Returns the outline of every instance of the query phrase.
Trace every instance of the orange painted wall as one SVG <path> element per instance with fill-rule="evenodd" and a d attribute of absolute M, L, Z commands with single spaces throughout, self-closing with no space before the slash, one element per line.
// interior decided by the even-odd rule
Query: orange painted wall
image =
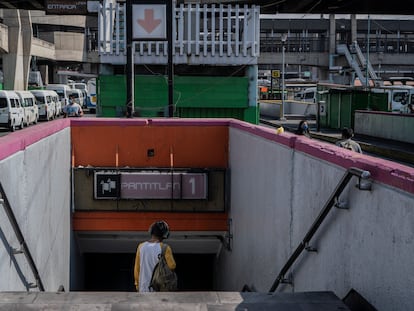
<path fill-rule="evenodd" d="M 173 167 L 203 168 L 208 167 L 228 168 L 228 127 L 224 125 L 205 126 L 201 125 L 194 126 L 170 125 L 157 126 L 151 125 L 137 125 L 133 126 L 111 125 L 106 126 L 98 125 L 92 125 L 72 124 L 71 129 L 73 153 L 73 161 L 75 166 L 83 166 L 122 167 L 126 166 L 133 167 L 170 167 L 170 150 L 173 154 Z M 155 154 L 152 158 L 147 156 L 147 149 L 154 149 Z"/>
<path fill-rule="evenodd" d="M 163 212 L 148 212 L 144 213 L 124 212 L 76 212 L 73 216 L 73 229 L 76 231 L 147 231 L 149 227 L 152 223 L 161 219 L 165 220 L 169 225 L 171 231 L 227 231 L 227 213 L 185 213 Z"/>

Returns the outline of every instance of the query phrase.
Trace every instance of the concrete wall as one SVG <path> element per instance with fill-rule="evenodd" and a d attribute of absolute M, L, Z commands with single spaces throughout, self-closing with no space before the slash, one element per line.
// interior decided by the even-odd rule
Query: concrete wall
<path fill-rule="evenodd" d="M 0 179 L 24 237 L 35 262 L 46 291 L 56 291 L 62 284 L 67 291 L 69 287 L 70 229 L 70 164 L 70 133 L 69 122 L 63 119 L 49 123 L 45 123 L 13 133 L 0 138 Z M 18 273 L 19 268 L 28 282 L 34 282 L 33 275 L 23 254 L 15 255 L 18 266 L 14 265 L 14 260 L 7 249 L 7 245 L 18 248 L 18 243 L 15 235 L 10 226 L 2 205 L 0 205 L 0 226 L 2 233 L 0 247 L 0 291 L 22 291 L 26 290 Z"/>
<path fill-rule="evenodd" d="M 333 209 L 328 217 L 312 240 L 312 246 L 317 247 L 318 253 L 304 252 L 293 266 L 293 286 L 282 284 L 277 290 L 297 292 L 304 291 L 332 290 L 342 299 L 352 287 L 361 294 L 379 310 L 409 310 L 414 302 L 412 277 L 414 271 L 412 256 L 414 248 L 414 169 L 390 162 L 355 153 L 321 142 L 287 133 L 276 135 L 273 129 L 232 122 L 230 132 L 231 207 L 230 211 L 233 239 L 231 251 L 223 250 L 218 262 L 217 281 L 220 290 L 240 290 L 246 284 L 258 291 L 268 291 L 288 258 L 296 248 L 328 199 L 348 167 L 356 167 L 370 171 L 373 178 L 373 191 L 361 191 L 354 187 L 358 179 L 354 176 L 340 199 L 349 202 L 349 210 Z"/>
<path fill-rule="evenodd" d="M 85 48 L 85 35 L 80 33 L 62 32 L 54 32 L 54 41 L 55 47 L 56 59 L 63 61 L 67 60 L 68 61 L 77 61 L 81 62 L 84 61 L 85 53 L 86 49 Z"/>
<path fill-rule="evenodd" d="M 357 111 L 355 114 L 355 133 L 376 137 L 410 143 L 414 144 L 414 114 L 405 114 L 381 112 L 365 111 Z"/>

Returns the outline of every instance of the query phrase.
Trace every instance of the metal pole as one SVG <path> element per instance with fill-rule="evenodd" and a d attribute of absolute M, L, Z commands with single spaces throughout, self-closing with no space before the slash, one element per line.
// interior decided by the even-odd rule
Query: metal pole
<path fill-rule="evenodd" d="M 126 5 L 126 39 L 127 47 L 126 45 L 127 53 L 127 57 L 126 80 L 126 89 L 127 93 L 126 100 L 126 117 L 132 117 L 134 112 L 134 93 L 133 95 L 134 90 L 133 85 L 134 81 L 133 76 L 133 65 L 134 67 L 133 58 L 132 30 L 133 27 L 132 22 L 132 0 L 127 0 Z"/>
<path fill-rule="evenodd" d="M 284 114 L 285 98 L 284 94 L 285 90 L 285 45 L 283 41 L 282 46 L 282 118 L 284 118 Z"/>
<path fill-rule="evenodd" d="M 173 15 L 173 11 L 172 0 L 167 0 L 167 29 L 168 51 L 168 111 L 169 117 L 174 117 L 174 100 L 173 95 L 174 83 L 173 78 L 174 74 L 173 57 L 173 44 L 174 46 L 173 37 L 172 27 Z"/>
<path fill-rule="evenodd" d="M 320 111 L 321 103 L 318 99 L 317 106 L 317 132 L 320 132 Z"/>
<path fill-rule="evenodd" d="M 370 15 L 368 15 L 368 21 L 367 19 L 368 24 L 367 31 L 367 48 L 366 65 L 366 87 L 368 88 L 370 87 L 369 80 L 369 72 L 368 68 L 369 60 L 370 40 Z"/>

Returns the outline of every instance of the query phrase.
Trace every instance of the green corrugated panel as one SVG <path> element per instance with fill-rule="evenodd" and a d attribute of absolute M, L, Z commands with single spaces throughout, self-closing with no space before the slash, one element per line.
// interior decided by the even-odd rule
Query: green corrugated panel
<path fill-rule="evenodd" d="M 356 110 L 364 110 L 369 109 L 367 110 L 382 111 L 387 111 L 388 107 L 388 98 L 387 94 L 383 93 L 363 92 L 355 92 L 354 95 L 353 104 L 354 102 L 353 108 Z"/>
<path fill-rule="evenodd" d="M 329 121 L 328 126 L 331 128 L 335 128 L 335 129 L 339 128 L 340 124 L 339 125 L 340 105 L 340 94 L 336 93 L 332 93 L 330 94 L 329 111 Z"/>
<path fill-rule="evenodd" d="M 175 101 L 178 107 L 207 107 L 214 108 L 227 107 L 248 108 L 248 77 L 186 77 L 178 76 L 175 77 L 174 86 Z"/>
<path fill-rule="evenodd" d="M 340 129 L 344 127 L 352 127 L 352 93 L 348 92 L 342 92 L 338 94 L 341 98 L 340 115 L 339 126 L 338 128 Z"/>
<path fill-rule="evenodd" d="M 168 99 L 167 86 L 164 77 L 158 76 L 135 76 L 134 87 L 134 95 L 135 111 L 139 113 L 140 116 L 147 117 L 159 116 L 168 105 Z M 125 115 L 126 109 L 126 77 L 122 75 L 123 76 L 100 76 L 98 80 L 99 95 L 99 105 L 100 107 L 98 115 L 105 117 L 120 117 Z"/>
<path fill-rule="evenodd" d="M 233 118 L 243 120 L 244 114 L 244 109 L 234 108 L 228 108 L 230 109 L 222 108 L 177 108 L 177 116 L 184 118 Z"/>
<path fill-rule="evenodd" d="M 369 109 L 376 111 L 388 111 L 388 95 L 385 93 L 372 93 L 370 94 Z"/>
<path fill-rule="evenodd" d="M 350 126 L 352 128 L 354 128 L 354 121 L 355 111 L 358 110 L 365 110 L 370 109 L 370 103 L 371 97 L 373 94 L 368 92 L 360 91 L 355 91 L 353 92 L 352 103 L 352 122 Z"/>
<path fill-rule="evenodd" d="M 97 108 L 97 116 L 104 117 L 120 117 L 125 115 L 126 97 L 126 76 L 104 75 L 106 76 L 100 76 L 97 80 L 98 99 Z"/>
<path fill-rule="evenodd" d="M 182 114 L 189 115 L 185 117 L 232 117 L 243 120 L 244 110 L 249 109 L 248 104 L 248 77 L 186 77 L 176 76 L 174 80 L 174 102 L 178 111 Z M 135 100 L 135 109 L 140 115 L 145 117 L 152 116 L 161 116 L 168 110 L 168 87 L 166 77 L 162 76 L 135 76 L 134 90 Z M 125 115 L 126 97 L 126 76 L 105 76 L 101 75 L 98 80 L 98 88 L 99 98 L 97 113 L 98 116 L 109 117 L 119 117 Z M 193 110 L 182 112 L 179 108 L 196 108 Z M 219 108 L 219 110 L 204 110 L 201 108 Z M 234 110 L 229 112 L 228 108 L 244 108 Z"/>
<path fill-rule="evenodd" d="M 145 76 L 139 75 L 141 76 L 135 76 L 135 87 L 134 91 L 135 97 L 135 110 L 143 117 L 150 117 L 163 116 L 166 111 L 168 111 L 168 82 L 165 76 Z"/>
<path fill-rule="evenodd" d="M 259 122 L 259 116 L 260 112 L 258 107 L 257 106 L 255 107 L 249 107 L 249 108 L 244 110 L 244 115 L 243 120 L 254 124 L 258 124 Z"/>

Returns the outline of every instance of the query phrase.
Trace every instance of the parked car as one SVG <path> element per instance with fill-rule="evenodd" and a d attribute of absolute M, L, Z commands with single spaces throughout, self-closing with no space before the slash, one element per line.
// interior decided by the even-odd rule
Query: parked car
<path fill-rule="evenodd" d="M 56 107 L 55 103 L 52 98 L 50 91 L 44 90 L 31 90 L 30 92 L 35 96 L 39 111 L 39 119 L 50 120 L 54 118 L 56 114 Z"/>
<path fill-rule="evenodd" d="M 17 127 L 23 128 L 25 124 L 24 119 L 24 110 L 20 102 L 19 96 L 13 91 L 0 91 L 0 126 L 6 127 L 10 129 L 11 131 L 15 131 Z"/>
<path fill-rule="evenodd" d="M 38 122 L 39 114 L 38 105 L 37 107 L 35 96 L 29 91 L 16 91 L 16 94 L 19 96 L 21 104 L 23 108 L 24 112 L 24 121 L 26 126 L 28 126 L 31 124 L 35 124 Z"/>

